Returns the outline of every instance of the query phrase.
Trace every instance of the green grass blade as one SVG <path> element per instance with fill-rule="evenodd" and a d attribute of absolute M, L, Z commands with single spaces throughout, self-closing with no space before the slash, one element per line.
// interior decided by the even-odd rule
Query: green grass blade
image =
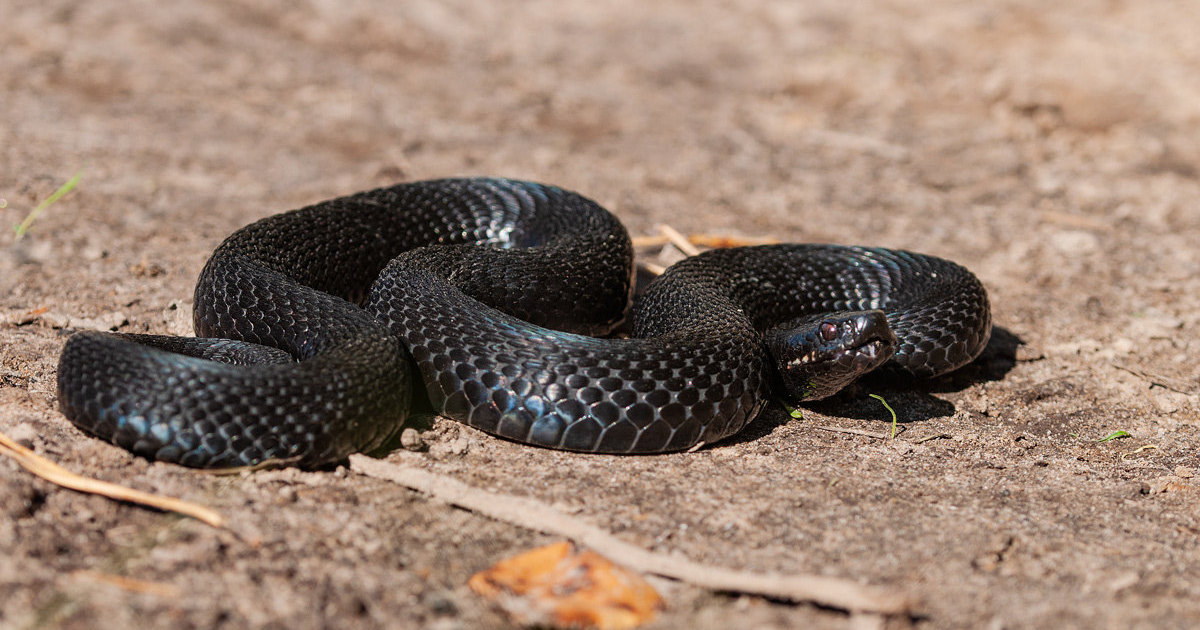
<path fill-rule="evenodd" d="M 892 420 L 891 438 L 894 439 L 897 432 L 897 421 L 898 423 L 897 415 L 893 409 L 882 396 L 875 394 L 869 394 L 869 396 L 880 401 L 887 411 L 891 414 Z"/>
<path fill-rule="evenodd" d="M 1126 431 L 1122 430 L 1118 430 L 1112 432 L 1101 439 L 1097 440 L 1097 443 L 1102 443 L 1110 441 L 1121 438 L 1130 437 L 1130 434 Z"/>
<path fill-rule="evenodd" d="M 16 238 L 19 239 L 23 237 L 39 214 L 68 193 L 77 185 L 81 178 L 83 172 L 81 169 L 68 181 L 61 186 L 53 193 L 34 208 L 25 218 L 22 222 L 14 227 Z"/>

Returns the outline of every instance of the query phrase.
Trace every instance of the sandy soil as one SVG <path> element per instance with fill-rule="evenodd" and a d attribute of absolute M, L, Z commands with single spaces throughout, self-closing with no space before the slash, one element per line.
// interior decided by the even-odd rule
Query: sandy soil
<path fill-rule="evenodd" d="M 208 253 L 229 232 L 259 216 L 402 179 L 491 173 L 557 183 L 596 198 L 640 233 L 667 221 L 679 229 L 911 248 L 957 260 L 973 269 L 990 289 L 998 330 L 982 360 L 953 377 L 918 385 L 876 380 L 793 421 L 775 405 L 744 436 L 696 453 L 640 458 L 582 456 L 521 447 L 442 420 L 423 432 L 429 452 L 390 455 L 481 487 L 545 500 L 647 548 L 743 569 L 834 575 L 907 592 L 919 601 L 918 617 L 886 619 L 889 628 L 1186 627 L 1200 625 L 1200 375 L 1200 210 L 1200 48 L 1194 35 L 1200 8 L 1188 2 L 878 1 L 746 2 L 425 1 L 191 2 L 12 0 L 0 10 L 0 223 L 11 225 L 81 168 L 78 189 L 43 213 L 25 240 L 0 239 L 0 429 L 75 471 L 213 505 L 231 519 L 232 531 L 56 488 L 0 460 L 0 627 L 384 627 L 473 628 L 507 623 L 464 585 L 471 573 L 550 538 L 437 504 L 398 486 L 339 470 L 218 477 L 144 461 L 83 435 L 56 412 L 55 363 L 69 329 L 93 327 L 189 334 L 191 286 Z M 834 611 L 657 582 L 670 603 L 655 628 L 869 627 L 869 621 Z M 825 430 L 832 426 L 884 432 L 887 413 L 867 393 L 881 393 L 898 409 L 906 431 L 893 442 Z M 110 585 L 103 574 L 165 584 L 167 592 L 138 593 Z M 1098 441 L 1117 429 L 1130 437 Z"/>

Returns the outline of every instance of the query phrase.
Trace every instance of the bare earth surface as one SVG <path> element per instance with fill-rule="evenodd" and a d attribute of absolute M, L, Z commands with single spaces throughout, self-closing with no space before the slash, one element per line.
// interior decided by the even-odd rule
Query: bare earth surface
<path fill-rule="evenodd" d="M 472 573 L 551 538 L 433 502 L 408 489 L 341 469 L 216 476 L 144 461 L 82 434 L 56 411 L 55 360 L 69 330 L 87 327 L 190 335 L 191 290 L 207 254 L 234 228 L 281 210 L 396 181 L 466 174 L 503 175 L 555 183 L 594 197 L 641 234 L 666 221 L 681 230 L 902 247 L 955 259 L 974 270 L 989 288 L 998 329 L 985 357 L 954 376 L 918 385 L 876 379 L 793 420 L 775 404 L 741 437 L 694 453 L 651 457 L 582 456 L 519 446 L 440 419 L 422 431 L 430 450 L 388 455 L 485 489 L 537 498 L 646 548 L 738 569 L 834 575 L 912 595 L 918 615 L 882 620 L 890 628 L 1194 627 L 1200 624 L 1200 253 L 1200 8 L 1189 2 L 878 1 L 748 2 L 425 1 L 191 2 L 10 0 L 0 11 L 0 223 L 8 228 L 81 168 L 77 190 L 49 208 L 20 243 L 0 236 L 0 429 L 74 471 L 210 505 L 230 518 L 230 530 L 54 487 L 0 459 L 0 628 L 495 627 L 509 622 L 464 585 Z M 877 619 L 659 581 L 669 606 L 653 628 L 871 627 Z M 829 431 L 830 427 L 886 433 L 888 414 L 868 393 L 881 393 L 898 411 L 905 431 L 893 441 Z M 114 586 L 104 576 L 122 576 L 161 584 L 147 593 Z M 1117 429 L 1130 437 L 1098 441 Z"/>

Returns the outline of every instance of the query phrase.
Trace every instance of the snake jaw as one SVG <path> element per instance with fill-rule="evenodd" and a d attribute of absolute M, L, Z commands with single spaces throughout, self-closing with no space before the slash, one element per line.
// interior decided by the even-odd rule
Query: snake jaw
<path fill-rule="evenodd" d="M 895 339 L 887 340 L 878 338 L 869 340 L 860 346 L 847 351 L 836 360 L 850 370 L 861 373 L 865 373 L 880 366 L 894 355 L 895 349 Z"/>
<path fill-rule="evenodd" d="M 830 355 L 811 350 L 800 356 L 787 360 L 786 369 L 796 369 L 813 363 L 833 361 L 851 367 L 857 367 L 866 372 L 889 359 L 894 353 L 894 340 L 887 340 L 880 338 L 867 340 L 861 345 L 839 351 L 831 360 Z"/>
<path fill-rule="evenodd" d="M 833 395 L 862 375 L 882 365 L 894 355 L 897 341 L 882 311 L 872 310 L 821 314 L 799 318 L 773 328 L 766 333 L 766 341 L 772 356 L 776 359 L 785 395 L 795 401 L 820 399 Z"/>

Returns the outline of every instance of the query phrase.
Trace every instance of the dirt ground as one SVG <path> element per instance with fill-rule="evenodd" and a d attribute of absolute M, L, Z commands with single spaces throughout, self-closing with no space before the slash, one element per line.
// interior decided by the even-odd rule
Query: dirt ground
<path fill-rule="evenodd" d="M 742 436 L 697 452 L 653 457 L 586 456 L 522 447 L 440 419 L 422 433 L 430 450 L 388 455 L 479 487 L 540 499 L 649 549 L 744 570 L 826 574 L 911 594 L 918 614 L 883 620 L 889 628 L 1179 628 L 1200 626 L 1200 253 L 1200 82 L 1199 5 L 1187 2 L 887 1 L 738 2 L 533 0 L 528 2 L 228 1 L 204 2 L 10 0 L 0 13 L 0 224 L 14 224 L 77 171 L 84 171 L 76 190 L 41 214 L 24 240 L 0 239 L 0 429 L 72 470 L 212 506 L 230 518 L 230 530 L 54 487 L 0 459 L 0 628 L 504 627 L 507 619 L 464 586 L 474 571 L 553 538 L 487 519 L 346 469 L 215 476 L 142 460 L 82 434 L 55 410 L 57 353 L 72 328 L 189 334 L 192 284 L 208 254 L 229 232 L 263 215 L 401 180 L 472 174 L 503 175 L 555 183 L 595 198 L 641 234 L 666 221 L 681 230 L 902 247 L 951 258 L 974 270 L 991 292 L 997 331 L 984 357 L 958 374 L 928 384 L 876 379 L 793 420 L 776 404 Z M 658 580 L 669 605 L 654 628 L 869 628 L 879 620 Z M 828 430 L 887 431 L 888 414 L 868 393 L 884 395 L 906 430 L 893 441 Z M 112 585 L 111 575 L 156 583 L 144 592 Z"/>

